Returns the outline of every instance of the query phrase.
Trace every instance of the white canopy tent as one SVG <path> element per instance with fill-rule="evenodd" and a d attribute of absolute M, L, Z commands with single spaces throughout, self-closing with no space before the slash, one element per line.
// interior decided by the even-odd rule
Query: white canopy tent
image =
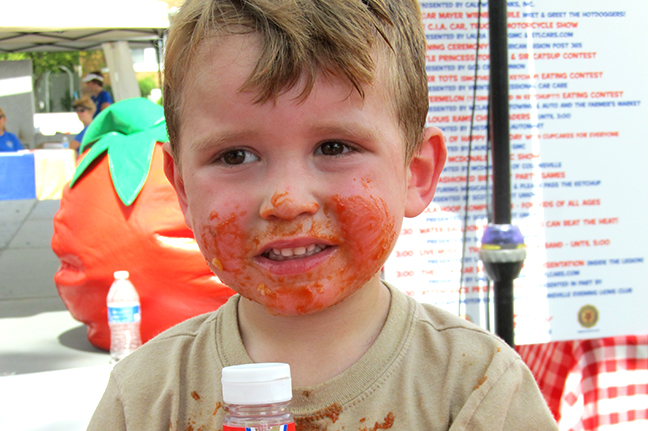
<path fill-rule="evenodd" d="M 169 25 L 168 12 L 168 5 L 164 2 L 156 0 L 112 0 L 108 1 L 84 0 L 17 0 L 3 2 L 2 11 L 0 15 L 0 52 L 39 51 L 75 51 L 96 49 L 106 42 L 127 41 L 132 44 L 147 44 L 160 39 Z"/>
<path fill-rule="evenodd" d="M 103 48 L 110 72 L 111 85 L 116 101 L 140 95 L 128 47 L 154 47 L 159 49 L 165 30 L 169 27 L 168 6 L 166 2 L 155 0 L 111 0 L 106 2 L 93 0 L 15 0 L 10 2 L 3 2 L 2 11 L 0 15 L 0 52 L 61 51 L 79 51 Z"/>

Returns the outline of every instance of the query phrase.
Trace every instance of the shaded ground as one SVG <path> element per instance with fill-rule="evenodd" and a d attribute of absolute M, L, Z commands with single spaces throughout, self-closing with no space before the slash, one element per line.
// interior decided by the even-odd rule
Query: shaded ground
<path fill-rule="evenodd" d="M 59 200 L 14 200 L 0 202 L 0 376 L 66 369 L 106 364 L 110 361 L 108 353 L 95 348 L 87 341 L 84 325 L 72 318 L 59 297 L 52 279 L 60 263 L 51 249 L 50 244 L 53 233 L 52 219 L 59 206 Z"/>

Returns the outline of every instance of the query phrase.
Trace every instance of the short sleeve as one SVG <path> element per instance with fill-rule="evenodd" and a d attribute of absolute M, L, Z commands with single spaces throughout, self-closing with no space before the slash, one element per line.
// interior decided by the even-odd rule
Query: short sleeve
<path fill-rule="evenodd" d="M 16 151 L 21 150 L 25 149 L 24 148 L 20 141 L 18 137 L 14 135 L 13 138 L 14 138 L 15 148 Z"/>
<path fill-rule="evenodd" d="M 74 139 L 78 142 L 81 143 L 82 143 L 83 138 L 87 130 L 88 126 L 86 126 L 80 133 L 76 135 Z"/>

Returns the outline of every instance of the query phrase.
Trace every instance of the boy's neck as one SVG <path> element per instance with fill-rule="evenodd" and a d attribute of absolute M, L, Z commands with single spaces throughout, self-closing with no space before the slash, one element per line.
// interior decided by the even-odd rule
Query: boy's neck
<path fill-rule="evenodd" d="M 284 362 L 290 364 L 293 383 L 293 387 L 308 387 L 321 383 L 338 375 L 355 363 L 371 346 L 379 334 L 386 320 L 391 299 L 389 290 L 376 276 L 361 289 L 340 303 L 326 310 L 311 314 L 298 316 L 277 316 L 270 314 L 263 306 L 241 297 L 238 310 L 239 326 L 243 343 L 251 359 L 255 362 Z"/>

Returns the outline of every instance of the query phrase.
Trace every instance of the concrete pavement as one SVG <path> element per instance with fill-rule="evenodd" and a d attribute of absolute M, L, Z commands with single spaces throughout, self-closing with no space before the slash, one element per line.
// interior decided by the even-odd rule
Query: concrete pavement
<path fill-rule="evenodd" d="M 50 244 L 53 233 L 52 219 L 59 207 L 59 200 L 0 200 L 0 376 L 59 370 L 106 364 L 110 361 L 108 353 L 94 347 L 87 341 L 84 325 L 72 318 L 59 297 L 52 279 L 59 265 L 58 259 L 51 249 Z"/>

